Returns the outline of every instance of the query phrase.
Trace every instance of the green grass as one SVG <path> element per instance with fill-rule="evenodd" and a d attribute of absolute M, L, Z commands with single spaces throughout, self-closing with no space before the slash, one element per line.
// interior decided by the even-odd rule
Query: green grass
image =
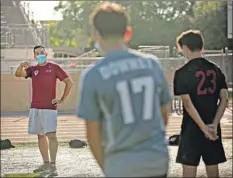
<path fill-rule="evenodd" d="M 28 177 L 32 177 L 30 178 L 35 177 L 41 177 L 41 175 L 40 174 L 32 173 L 15 173 L 13 174 L 7 174 L 3 177 L 16 177 L 14 178 L 25 177 L 23 178 Z"/>

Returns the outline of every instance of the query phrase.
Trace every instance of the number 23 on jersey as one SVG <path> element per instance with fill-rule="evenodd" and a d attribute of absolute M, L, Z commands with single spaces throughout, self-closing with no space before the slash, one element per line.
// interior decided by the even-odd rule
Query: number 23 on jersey
<path fill-rule="evenodd" d="M 200 71 L 202 70 L 198 71 L 195 74 L 196 77 L 201 78 L 199 83 L 197 87 L 197 95 L 203 95 L 210 94 L 214 94 L 216 90 L 216 72 L 214 70 Z M 207 88 L 204 88 L 203 86 L 208 76 L 208 78 L 210 77 L 211 86 Z"/>

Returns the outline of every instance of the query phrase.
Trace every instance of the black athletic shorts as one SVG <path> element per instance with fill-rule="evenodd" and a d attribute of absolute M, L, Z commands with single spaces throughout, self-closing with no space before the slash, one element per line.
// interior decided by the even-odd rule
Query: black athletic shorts
<path fill-rule="evenodd" d="M 215 141 L 212 141 L 206 138 L 203 133 L 198 127 L 197 125 L 191 124 L 186 129 L 181 132 L 180 140 L 179 144 L 178 153 L 176 158 L 176 162 L 184 165 L 197 166 L 199 165 L 200 160 L 201 156 L 205 164 L 206 165 L 216 165 L 220 163 L 226 162 L 226 158 L 222 142 L 220 125 L 218 128 L 218 134 L 219 138 Z"/>

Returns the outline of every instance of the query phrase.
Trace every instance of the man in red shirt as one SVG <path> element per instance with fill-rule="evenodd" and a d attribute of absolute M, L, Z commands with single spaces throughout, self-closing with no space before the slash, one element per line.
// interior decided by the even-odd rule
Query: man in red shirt
<path fill-rule="evenodd" d="M 39 149 L 41 153 L 44 163 L 39 168 L 34 170 L 35 173 L 47 173 L 52 175 L 50 176 L 58 176 L 55 164 L 57 151 L 58 147 L 58 143 L 56 135 L 57 123 L 57 105 L 63 103 L 67 97 L 70 92 L 72 86 L 72 82 L 64 70 L 57 64 L 46 61 L 47 54 L 43 46 L 34 46 L 34 56 L 38 63 L 38 65 L 34 66 L 30 66 L 28 62 L 22 62 L 17 69 L 15 73 L 15 77 L 23 77 L 32 79 L 32 101 L 30 110 L 29 115 L 29 119 L 28 130 L 29 134 L 38 134 L 38 141 Z M 56 84 L 57 78 L 65 83 L 65 89 L 63 95 L 60 99 L 56 99 Z M 48 150 L 50 154 L 50 161 L 49 157 Z M 47 137 L 49 143 L 47 143 Z"/>

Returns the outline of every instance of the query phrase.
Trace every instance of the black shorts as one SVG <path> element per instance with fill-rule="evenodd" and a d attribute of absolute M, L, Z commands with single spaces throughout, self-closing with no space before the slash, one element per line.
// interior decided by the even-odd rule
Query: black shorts
<path fill-rule="evenodd" d="M 226 158 L 222 142 L 220 125 L 218 129 L 218 134 L 219 138 L 215 141 L 212 141 L 206 138 L 202 132 L 198 127 L 194 125 L 190 126 L 181 133 L 178 151 L 176 162 L 184 165 L 197 166 L 199 165 L 200 160 L 201 156 L 205 164 L 206 165 L 216 165 L 221 163 L 226 162 Z"/>

